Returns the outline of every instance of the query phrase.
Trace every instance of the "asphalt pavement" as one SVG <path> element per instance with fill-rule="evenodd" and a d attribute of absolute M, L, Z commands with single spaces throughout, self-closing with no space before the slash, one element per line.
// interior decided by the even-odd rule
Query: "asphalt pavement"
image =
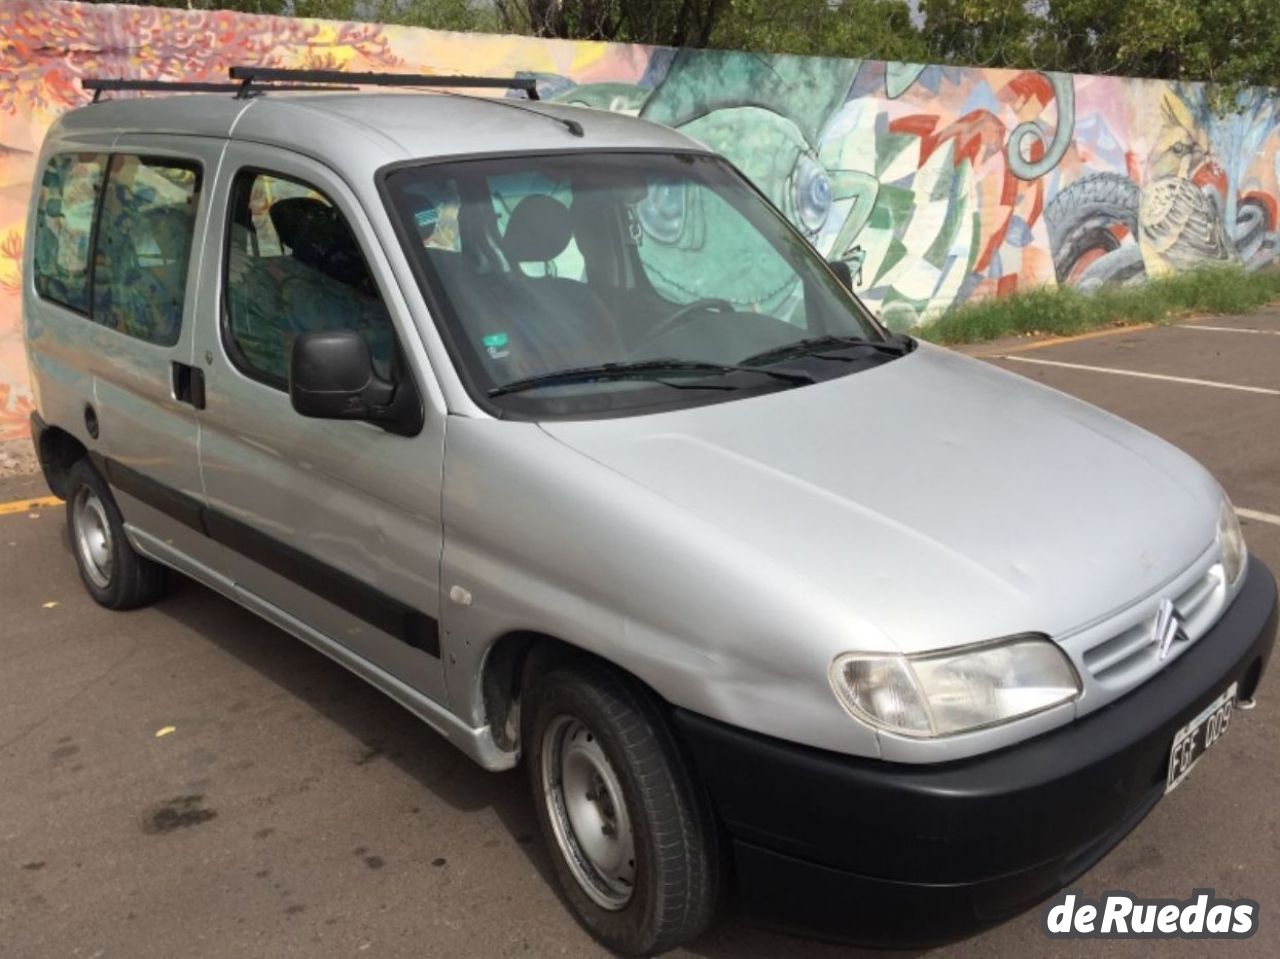
<path fill-rule="evenodd" d="M 0 479 L 0 522 L 0 957 L 127 957 L 383 957 L 595 956 L 601 952 L 575 924 L 553 892 L 522 772 L 486 774 L 399 707 L 318 653 L 198 585 L 181 581 L 156 607 L 119 615 L 96 608 L 78 583 L 60 506 L 27 506 L 27 498 L 49 495 L 37 477 Z M 1181 446 L 1213 470 L 1241 510 L 1250 551 L 1280 571 L 1280 307 L 1258 313 L 1062 342 L 992 344 L 975 351 L 994 363 L 1112 410 Z M 1185 899 L 1200 887 L 1260 903 L 1258 933 L 1237 943 L 1048 941 L 1039 910 L 928 956 L 1146 956 L 1155 946 L 1162 955 L 1280 956 L 1280 685 L 1273 672 L 1263 683 L 1256 711 L 1235 714 L 1229 733 L 1129 837 L 1075 884 L 1089 897 L 1120 888 L 1142 897 Z M 682 955 L 708 957 L 848 957 L 874 954 L 773 935 L 731 915 Z M 1106 477 L 1081 497 L 1106 497 Z"/>

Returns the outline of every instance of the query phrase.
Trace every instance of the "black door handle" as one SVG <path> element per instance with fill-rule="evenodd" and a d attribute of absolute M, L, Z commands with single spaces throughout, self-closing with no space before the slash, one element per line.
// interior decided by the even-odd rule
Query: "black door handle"
<path fill-rule="evenodd" d="M 197 367 L 176 361 L 172 363 L 173 375 L 173 388 L 176 399 L 192 406 L 198 410 L 204 410 L 206 404 L 204 371 Z"/>

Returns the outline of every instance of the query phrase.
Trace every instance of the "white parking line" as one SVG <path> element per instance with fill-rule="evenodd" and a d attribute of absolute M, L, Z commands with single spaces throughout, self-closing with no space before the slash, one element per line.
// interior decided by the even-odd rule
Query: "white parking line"
<path fill-rule="evenodd" d="M 1243 508 L 1238 507 L 1234 509 L 1238 516 L 1248 519 L 1272 524 L 1280 526 L 1280 515 Z"/>
<path fill-rule="evenodd" d="M 1175 328 L 1190 330 L 1200 330 L 1220 332 L 1243 333 L 1251 334 L 1274 335 L 1280 335 L 1280 330 L 1251 328 L 1236 328 L 1196 324 L 1193 323 L 1189 324 L 1177 324 Z"/>
<path fill-rule="evenodd" d="M 1125 376 L 1239 391 L 1259 394 L 1280 396 L 1280 389 L 1228 383 L 1192 378 L 1081 364 L 1005 354 L 994 358 L 1017 362 Z"/>

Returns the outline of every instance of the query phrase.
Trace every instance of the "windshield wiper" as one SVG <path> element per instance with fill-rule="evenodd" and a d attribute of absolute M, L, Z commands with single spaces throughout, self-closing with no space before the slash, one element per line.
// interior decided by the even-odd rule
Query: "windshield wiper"
<path fill-rule="evenodd" d="M 739 364 L 727 364 L 675 359 L 652 359 L 640 361 L 607 363 L 559 370 L 520 379 L 489 389 L 488 396 L 494 397 L 542 387 L 598 380 L 618 380 L 632 378 L 645 378 L 654 374 L 724 374 L 742 372 L 759 374 L 793 385 L 813 384 L 814 378 L 806 374 L 756 368 Z"/>
<path fill-rule="evenodd" d="M 863 337 L 846 335 L 824 335 L 803 339 L 747 357 L 740 362 L 745 365 L 766 364 L 808 355 L 823 359 L 852 362 L 854 358 L 823 353 L 827 349 L 864 347 L 895 356 L 904 355 L 914 347 L 914 343 L 908 336 L 901 339 L 881 341 L 871 340 Z"/>

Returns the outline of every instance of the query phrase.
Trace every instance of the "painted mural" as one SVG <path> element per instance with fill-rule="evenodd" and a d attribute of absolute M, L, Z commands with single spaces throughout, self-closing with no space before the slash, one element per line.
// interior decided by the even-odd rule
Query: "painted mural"
<path fill-rule="evenodd" d="M 0 0 L 0 438 L 24 435 L 31 401 L 21 346 L 19 276 L 26 208 L 42 133 L 59 113 L 88 101 L 78 84 L 83 75 L 173 79 L 224 79 L 230 64 L 534 76 L 544 98 L 633 114 L 680 129 L 727 154 L 827 257 L 848 261 L 862 296 L 893 328 L 907 329 L 959 302 L 1001 295 L 1048 282 L 1091 288 L 1218 262 L 1257 268 L 1277 257 L 1277 204 L 1280 199 L 1280 104 L 1272 91 L 1246 91 L 1235 111 L 1213 111 L 1201 86 L 1110 77 L 705 51 L 438 32 L 401 27 L 140 7 Z M 699 242 L 681 235 L 683 212 L 668 202 L 648 232 L 662 242 Z M 761 274 L 758 289 L 741 291 L 744 303 L 778 296 Z M 713 231 L 719 226 L 703 217 L 698 229 Z"/>

